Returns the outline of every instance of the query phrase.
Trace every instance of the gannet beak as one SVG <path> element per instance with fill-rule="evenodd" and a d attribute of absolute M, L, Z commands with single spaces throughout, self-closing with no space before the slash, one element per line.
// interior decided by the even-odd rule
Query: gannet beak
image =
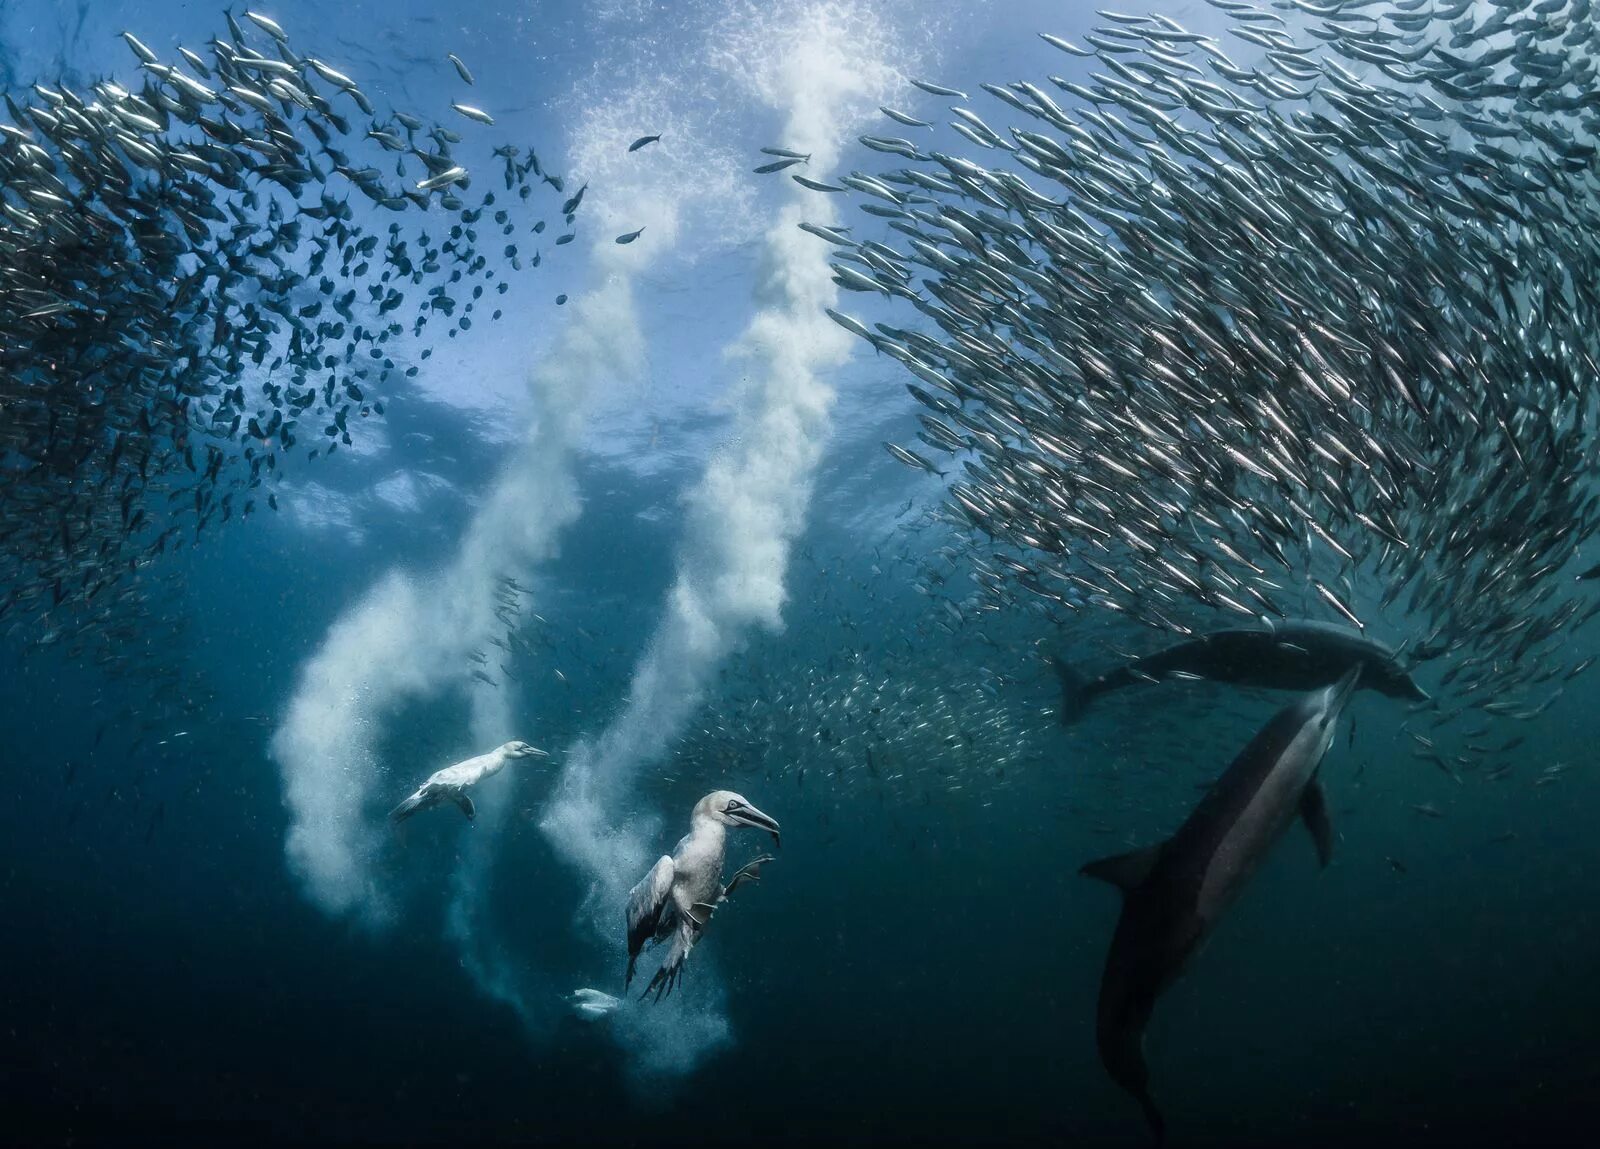
<path fill-rule="evenodd" d="M 774 839 L 775 844 L 781 847 L 780 828 L 777 821 L 752 806 L 746 805 L 728 816 L 739 824 L 764 830 L 770 833 Z"/>

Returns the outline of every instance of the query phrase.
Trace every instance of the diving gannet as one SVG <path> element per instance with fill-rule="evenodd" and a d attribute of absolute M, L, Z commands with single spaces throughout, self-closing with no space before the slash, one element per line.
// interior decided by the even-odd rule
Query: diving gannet
<path fill-rule="evenodd" d="M 637 957 L 647 942 L 660 942 L 671 936 L 673 941 L 663 962 L 640 998 L 655 991 L 657 999 L 670 992 L 680 976 L 683 964 L 716 908 L 745 880 L 759 880 L 759 866 L 773 859 L 764 854 L 739 869 L 725 887 L 721 883 L 726 851 L 726 827 L 749 826 L 768 831 L 779 842 L 779 824 L 736 793 L 718 790 L 703 797 L 692 810 L 690 832 L 681 839 L 670 856 L 663 856 L 629 895 L 626 908 L 629 960 L 624 987 L 632 983 Z"/>
<path fill-rule="evenodd" d="M 499 772 L 509 761 L 531 756 L 548 757 L 547 752 L 521 741 L 510 741 L 491 751 L 459 762 L 439 770 L 429 777 L 416 792 L 392 810 L 389 817 L 397 823 L 424 809 L 430 808 L 446 800 L 453 801 L 470 821 L 475 817 L 475 808 L 465 789 Z"/>

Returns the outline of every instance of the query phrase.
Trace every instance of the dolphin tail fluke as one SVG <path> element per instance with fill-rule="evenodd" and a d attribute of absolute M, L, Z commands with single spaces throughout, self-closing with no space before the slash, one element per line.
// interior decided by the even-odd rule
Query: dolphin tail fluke
<path fill-rule="evenodd" d="M 426 801 L 420 790 L 392 809 L 390 816 L 391 822 L 398 823 L 404 821 L 422 808 Z"/>
<path fill-rule="evenodd" d="M 1071 725 L 1081 717 L 1091 698 L 1090 682 L 1060 657 L 1052 657 L 1051 662 L 1061 688 L 1060 720 L 1065 725 Z"/>
<path fill-rule="evenodd" d="M 1164 1143 L 1166 1128 L 1164 1118 L 1154 1102 L 1149 1089 L 1149 1073 L 1143 1050 L 1144 1026 L 1149 1015 L 1147 1008 L 1141 1008 L 1116 1018 L 1108 1026 L 1106 1017 L 1101 1018 L 1098 1040 L 1101 1058 L 1112 1079 L 1137 1101 L 1152 1133 L 1155 1145 Z"/>
<path fill-rule="evenodd" d="M 1166 1129 L 1165 1120 L 1147 1090 L 1142 1090 L 1136 1096 L 1152 1134 L 1154 1144 L 1159 1147 L 1165 1143 Z"/>

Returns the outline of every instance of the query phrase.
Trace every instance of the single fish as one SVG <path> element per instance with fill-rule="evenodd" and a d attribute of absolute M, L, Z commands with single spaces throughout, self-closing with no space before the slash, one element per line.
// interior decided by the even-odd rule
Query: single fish
<path fill-rule="evenodd" d="M 464 117 L 486 125 L 493 125 L 495 121 L 488 113 L 476 107 L 452 101 L 451 107 Z"/>
<path fill-rule="evenodd" d="M 260 27 L 280 43 L 287 44 L 288 36 L 282 27 L 275 20 L 247 9 L 245 17 Z"/>
<path fill-rule="evenodd" d="M 847 191 L 846 187 L 814 180 L 795 174 L 791 174 L 791 178 L 800 185 L 814 191 L 838 193 Z"/>

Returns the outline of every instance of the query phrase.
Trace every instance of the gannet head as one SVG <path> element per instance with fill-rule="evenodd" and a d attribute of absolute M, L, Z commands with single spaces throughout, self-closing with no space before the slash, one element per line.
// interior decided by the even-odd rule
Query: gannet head
<path fill-rule="evenodd" d="M 773 836 L 775 843 L 780 844 L 780 830 L 778 822 L 749 803 L 743 796 L 731 791 L 716 791 L 707 795 L 698 802 L 693 813 L 696 819 L 704 817 L 728 826 L 747 826 L 765 830 Z"/>
<path fill-rule="evenodd" d="M 522 741 L 514 740 L 503 744 L 498 750 L 504 759 L 511 760 L 533 756 L 542 757 L 549 757 L 547 752 Z"/>

